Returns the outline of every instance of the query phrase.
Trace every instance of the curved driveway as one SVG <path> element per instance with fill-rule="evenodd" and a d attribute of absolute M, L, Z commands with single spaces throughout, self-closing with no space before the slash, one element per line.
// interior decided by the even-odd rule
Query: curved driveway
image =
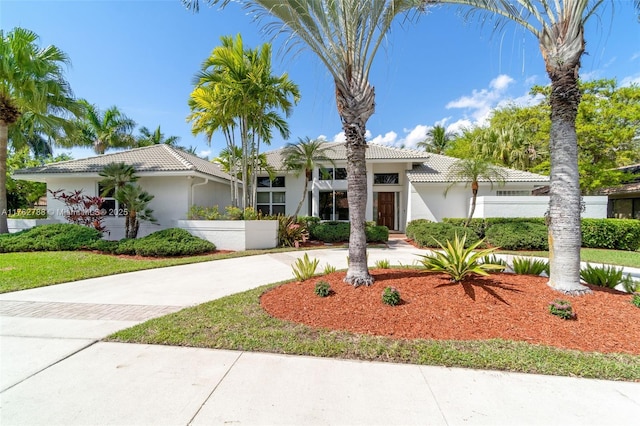
<path fill-rule="evenodd" d="M 108 334 L 154 317 L 217 298 L 292 277 L 291 264 L 305 252 L 294 251 L 142 271 L 92 279 L 0 295 L 0 425 L 180 425 L 195 424 L 381 424 L 635 424 L 640 406 L 640 384 L 486 371 L 217 350 L 100 342 Z M 385 258 L 393 263 L 411 264 L 422 251 L 396 241 L 386 249 L 370 249 L 370 264 Z M 340 268 L 346 267 L 347 249 L 311 250 L 308 255 L 320 259 L 320 269 L 327 263 Z"/>

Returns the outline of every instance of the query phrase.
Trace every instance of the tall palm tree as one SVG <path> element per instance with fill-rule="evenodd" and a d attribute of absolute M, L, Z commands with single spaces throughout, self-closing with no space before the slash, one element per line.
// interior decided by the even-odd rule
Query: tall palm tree
<path fill-rule="evenodd" d="M 550 154 L 551 169 L 550 178 L 549 231 L 550 270 L 549 285 L 562 292 L 570 294 L 580 294 L 589 292 L 588 288 L 580 284 L 581 210 L 576 124 L 576 119 L 581 96 L 578 85 L 580 61 L 585 49 L 584 27 L 588 19 L 594 15 L 605 0 L 442 0 L 441 2 L 469 5 L 478 10 L 483 10 L 515 22 L 532 33 L 537 38 L 551 84 L 550 105 L 551 109 Z M 635 7 L 640 13 L 640 0 L 634 0 Z"/>
<path fill-rule="evenodd" d="M 288 33 L 313 52 L 324 65 L 334 80 L 337 107 L 346 139 L 349 216 L 351 227 L 349 243 L 349 267 L 344 281 L 356 286 L 373 284 L 373 279 L 367 268 L 365 227 L 367 191 L 365 152 L 367 144 L 365 139 L 366 123 L 375 110 L 375 91 L 369 80 L 369 75 L 375 55 L 396 17 L 424 4 L 423 0 L 336 0 L 332 1 L 316 0 L 247 0 L 240 2 L 261 16 L 275 18 L 276 22 L 269 27 L 276 33 Z M 186 5 L 194 10 L 198 9 L 199 0 L 182 0 Z M 227 4 L 229 0 L 207 0 L 211 4 Z"/>
<path fill-rule="evenodd" d="M 306 197 L 308 190 L 308 183 L 311 179 L 312 171 L 319 166 L 327 163 L 334 164 L 334 160 L 326 155 L 333 150 L 327 146 L 320 140 L 312 140 L 307 137 L 303 139 L 301 137 L 296 145 L 291 143 L 286 145 L 282 152 L 284 159 L 284 164 L 287 170 L 293 171 L 297 177 L 303 172 L 305 175 L 303 193 L 300 201 L 293 216 L 297 217 Z"/>
<path fill-rule="evenodd" d="M 108 149 L 127 148 L 135 147 L 136 143 L 135 139 L 131 133 L 136 125 L 135 121 L 129 118 L 124 114 L 115 106 L 113 106 L 104 111 L 99 110 L 98 107 L 89 103 L 85 100 L 81 100 L 86 112 L 84 117 L 76 121 L 76 131 L 59 140 L 58 144 L 65 147 L 81 146 L 92 147 L 96 154 L 103 155 Z"/>
<path fill-rule="evenodd" d="M 493 189 L 493 183 L 504 184 L 505 180 L 505 173 L 501 168 L 494 165 L 483 159 L 472 158 L 468 159 L 457 160 L 449 170 L 447 176 L 450 183 L 445 190 L 444 195 L 446 196 L 448 192 L 451 188 L 459 183 L 464 182 L 465 187 L 471 185 L 472 195 L 472 204 L 466 221 L 464 227 L 468 226 L 472 218 L 475 211 L 478 191 L 480 181 L 488 181 Z"/>
<path fill-rule="evenodd" d="M 222 130 L 229 148 L 236 138 L 229 133 L 238 130 L 242 149 L 241 168 L 244 187 L 242 207 L 255 206 L 255 173 L 253 182 L 250 178 L 249 168 L 256 169 L 261 143 L 269 144 L 272 137 L 272 129 L 276 129 L 284 139 L 289 137 L 288 125 L 277 111 L 284 111 L 286 116 L 290 115 L 293 106 L 299 99 L 299 88 L 291 81 L 286 73 L 279 76 L 273 75 L 271 64 L 271 45 L 267 42 L 257 49 L 245 49 L 240 34 L 235 37 L 221 37 L 222 45 L 215 48 L 195 78 L 196 87 L 191 96 L 192 115 L 187 118 L 194 123 L 194 131 L 204 132 L 209 138 L 214 131 Z"/>
<path fill-rule="evenodd" d="M 0 28 L 0 234 L 8 233 L 7 220 L 7 194 L 6 189 L 7 155 L 10 132 L 13 143 L 22 137 L 26 140 L 38 132 L 48 135 L 56 133 L 61 129 L 69 130 L 71 126 L 67 118 L 70 114 L 79 115 L 81 111 L 64 76 L 64 66 L 69 64 L 69 57 L 56 46 L 38 47 L 39 37 L 34 32 L 21 28 L 15 28 L 11 31 L 6 33 Z M 24 123 L 31 123 L 23 127 Z"/>
<path fill-rule="evenodd" d="M 436 125 L 428 130 L 425 140 L 417 143 L 417 147 L 423 149 L 428 152 L 439 154 L 444 154 L 454 136 L 452 132 L 447 132 L 445 127 L 441 125 Z"/>
<path fill-rule="evenodd" d="M 136 145 L 140 147 L 162 144 L 178 147 L 178 143 L 181 137 L 176 136 L 172 136 L 166 137 L 161 131 L 161 126 L 158 126 L 152 133 L 148 128 L 143 126 L 139 130 L 139 135 L 136 139 Z"/>

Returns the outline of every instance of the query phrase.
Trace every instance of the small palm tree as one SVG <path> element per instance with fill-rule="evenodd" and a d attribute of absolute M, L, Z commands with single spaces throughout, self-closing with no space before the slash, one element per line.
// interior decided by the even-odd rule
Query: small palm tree
<path fill-rule="evenodd" d="M 119 191 L 125 186 L 130 183 L 136 182 L 138 178 L 135 174 L 135 168 L 124 163 L 109 163 L 98 173 L 103 179 L 99 182 L 103 188 L 101 196 L 104 196 L 113 192 L 115 199 Z"/>
<path fill-rule="evenodd" d="M 152 133 L 148 128 L 143 126 L 139 130 L 140 135 L 137 138 L 136 145 L 140 147 L 162 144 L 171 145 L 169 146 L 178 147 L 178 142 L 181 138 L 177 136 L 164 137 L 166 136 L 161 132 L 161 128 L 159 125 Z"/>
<path fill-rule="evenodd" d="M 52 135 L 63 129 L 68 130 L 71 123 L 64 116 L 68 114 L 80 115 L 82 111 L 72 94 L 70 87 L 64 76 L 64 66 L 69 63 L 69 57 L 55 46 L 40 48 L 37 44 L 39 37 L 34 32 L 21 28 L 16 28 L 7 33 L 0 29 L 0 212 L 6 211 L 7 205 L 6 177 L 7 173 L 7 154 L 10 134 L 12 143 L 16 148 L 33 134 L 37 133 Z M 0 234 L 8 232 L 7 215 L 0 213 Z"/>
<path fill-rule="evenodd" d="M 127 184 L 119 190 L 117 198 L 118 202 L 125 206 L 126 213 L 125 218 L 125 238 L 136 238 L 139 230 L 140 221 L 157 222 L 156 218 L 153 215 L 153 210 L 148 207 L 149 202 L 155 197 L 145 191 L 138 185 Z"/>
<path fill-rule="evenodd" d="M 297 216 L 305 200 L 308 189 L 308 183 L 311 177 L 312 171 L 320 165 L 328 163 L 333 165 L 334 161 L 326 155 L 328 152 L 333 151 L 331 147 L 323 146 L 323 142 L 319 140 L 311 140 L 307 137 L 303 139 L 301 137 L 297 144 L 288 143 L 285 147 L 282 153 L 284 157 L 284 163 L 287 170 L 293 171 L 296 176 L 304 173 L 305 177 L 302 197 L 293 216 Z"/>
<path fill-rule="evenodd" d="M 436 125 L 427 132 L 425 140 L 417 143 L 417 147 L 423 149 L 428 152 L 439 154 L 444 154 L 454 136 L 452 132 L 447 132 L 445 127 L 440 125 Z"/>
<path fill-rule="evenodd" d="M 468 226 L 475 211 L 477 195 L 479 187 L 479 180 L 490 182 L 492 189 L 494 183 L 504 184 L 505 180 L 505 174 L 503 169 L 490 163 L 483 159 L 465 159 L 459 160 L 449 169 L 447 177 L 451 183 L 445 190 L 444 195 L 446 196 L 450 188 L 463 181 L 466 187 L 471 183 L 472 195 L 472 205 L 469 214 L 465 223 L 465 227 Z"/>

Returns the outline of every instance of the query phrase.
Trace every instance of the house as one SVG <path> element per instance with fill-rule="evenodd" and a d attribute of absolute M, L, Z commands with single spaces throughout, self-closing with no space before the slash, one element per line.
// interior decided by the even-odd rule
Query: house
<path fill-rule="evenodd" d="M 133 166 L 139 179 L 137 183 L 155 198 L 149 204 L 157 220 L 156 224 L 145 222 L 141 223 L 138 236 L 144 236 L 161 229 L 173 227 L 173 220 L 185 218 L 191 206 L 226 206 L 231 203 L 230 176 L 221 170 L 220 166 L 168 145 L 161 144 L 87 158 L 48 164 L 40 167 L 22 169 L 14 172 L 14 178 L 35 181 L 46 182 L 48 190 L 62 190 L 67 191 L 82 190 L 85 195 L 95 196 L 101 193 L 99 173 L 105 165 L 112 163 L 123 163 Z M 116 200 L 107 196 L 103 206 L 109 215 L 104 222 L 108 231 L 104 238 L 114 240 L 124 238 L 124 220 Z M 49 217 L 64 223 L 65 206 L 47 193 L 47 206 Z"/>
<path fill-rule="evenodd" d="M 407 222 L 416 219 L 439 221 L 447 217 L 467 217 L 472 190 L 463 183 L 454 185 L 444 196 L 445 189 L 452 183 L 447 173 L 457 159 L 441 155 L 408 149 L 403 149 L 369 143 L 366 152 L 368 192 L 367 197 L 366 219 L 388 227 L 392 230 L 404 231 Z M 474 217 L 505 216 L 519 217 L 534 216 L 542 217 L 547 209 L 548 197 L 529 197 L 535 188 L 548 184 L 549 177 L 505 168 L 505 185 L 491 185 L 487 182 L 480 181 L 478 204 Z M 348 220 L 347 184 L 346 175 L 346 148 L 344 143 L 328 142 L 323 146 L 331 149 L 324 154 L 334 161 L 334 165 L 327 164 L 321 169 L 314 169 L 309 183 L 307 198 L 299 214 L 319 217 L 324 220 Z M 293 214 L 301 199 L 306 177 L 303 173 L 298 175 L 285 171 L 283 149 L 265 152 L 268 164 L 278 171 L 276 178 L 272 180 L 264 173 L 258 179 L 257 208 L 264 213 L 276 213 Z"/>
<path fill-rule="evenodd" d="M 633 165 L 617 168 L 622 171 L 628 174 L 630 178 L 625 184 L 618 186 L 603 189 L 600 194 L 608 196 L 608 217 L 612 218 L 631 219 L 640 219 L 640 164 Z"/>

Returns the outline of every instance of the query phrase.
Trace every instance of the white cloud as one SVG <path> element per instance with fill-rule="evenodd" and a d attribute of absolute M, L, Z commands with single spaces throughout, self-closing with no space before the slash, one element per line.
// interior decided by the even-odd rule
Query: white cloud
<path fill-rule="evenodd" d="M 394 146 L 396 142 L 397 138 L 397 133 L 393 132 L 395 131 L 389 131 L 391 132 L 387 132 L 384 136 L 380 135 L 377 136 L 371 139 L 370 140 L 369 142 L 374 144 Z"/>
<path fill-rule="evenodd" d="M 319 135 L 316 139 L 322 141 L 327 141 L 327 139 L 326 135 L 321 135 L 323 134 Z"/>
<path fill-rule="evenodd" d="M 208 149 L 210 150 L 202 150 L 197 153 L 198 157 L 204 157 L 209 158 L 212 152 L 212 150 Z"/>
<path fill-rule="evenodd" d="M 340 132 L 333 137 L 333 141 L 336 142 L 346 142 L 346 137 L 344 132 Z"/>
<path fill-rule="evenodd" d="M 619 86 L 622 87 L 627 87 L 633 84 L 640 85 L 640 73 L 634 75 L 625 77 L 619 82 Z"/>
<path fill-rule="evenodd" d="M 507 75 L 503 74 L 501 75 L 500 75 L 490 82 L 490 87 L 498 91 L 503 91 L 507 89 L 509 85 L 515 81 L 514 79 Z"/>
<path fill-rule="evenodd" d="M 473 127 L 475 125 L 470 120 L 466 119 L 460 119 L 452 123 L 447 126 L 447 131 L 453 133 L 458 134 L 458 135 L 462 134 L 465 129 L 469 129 Z"/>

